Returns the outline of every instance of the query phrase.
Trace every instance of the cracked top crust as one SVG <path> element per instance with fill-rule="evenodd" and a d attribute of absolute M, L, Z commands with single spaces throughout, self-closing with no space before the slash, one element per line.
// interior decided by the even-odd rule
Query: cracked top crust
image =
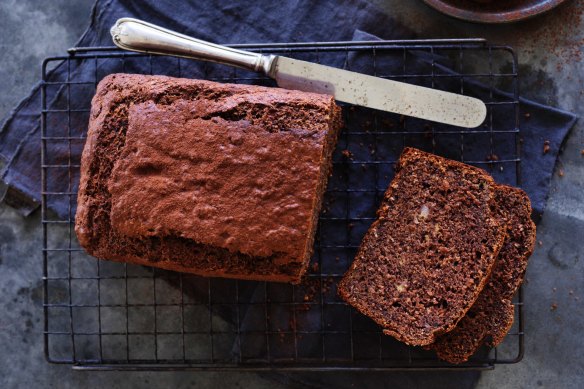
<path fill-rule="evenodd" d="M 301 258 L 309 228 L 321 168 L 320 164 L 326 127 L 309 129 L 292 127 L 289 123 L 283 123 L 279 131 L 270 132 L 263 126 L 246 119 L 227 120 L 220 116 L 205 118 L 196 113 L 222 108 L 220 103 L 207 103 L 200 110 L 189 101 L 179 100 L 161 108 L 151 101 L 133 105 L 129 111 L 125 148 L 114 166 L 109 185 L 112 201 L 111 219 L 113 228 L 127 236 L 161 236 L 176 235 L 202 243 L 257 256 L 268 256 L 278 252 Z"/>

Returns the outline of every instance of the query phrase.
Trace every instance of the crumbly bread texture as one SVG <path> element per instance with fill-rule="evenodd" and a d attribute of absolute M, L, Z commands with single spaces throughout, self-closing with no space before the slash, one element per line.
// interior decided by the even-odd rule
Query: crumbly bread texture
<path fill-rule="evenodd" d="M 288 282 L 299 282 L 309 262 L 322 198 L 331 166 L 331 157 L 341 124 L 340 110 L 331 96 L 249 85 L 222 84 L 206 81 L 142 75 L 114 74 L 102 80 L 93 99 L 87 141 L 83 152 L 75 228 L 80 244 L 91 254 L 99 258 L 140 264 L 208 276 Z"/>
<path fill-rule="evenodd" d="M 452 330 L 476 300 L 487 281 L 505 237 L 504 225 L 495 213 L 495 183 L 487 173 L 480 169 L 407 147 L 401 156 L 396 169 L 397 173 L 386 192 L 375 221 L 364 237 L 353 264 L 340 282 L 339 291 L 342 298 L 383 327 L 385 333 L 411 345 L 427 345 L 433 343 L 437 336 Z"/>
<path fill-rule="evenodd" d="M 464 317 L 451 332 L 438 337 L 437 341 L 428 347 L 436 351 L 437 355 L 442 359 L 452 363 L 463 363 L 486 341 L 491 346 L 496 346 L 501 342 L 513 324 L 514 314 L 514 308 L 511 300 L 521 284 L 529 258 L 533 251 L 535 243 L 536 231 L 535 225 L 531 219 L 531 206 L 529 198 L 522 190 L 508 186 L 498 185 L 496 191 L 496 198 L 498 205 L 499 217 L 505 221 L 507 226 L 507 236 L 500 251 L 489 281 L 474 304 Z"/>

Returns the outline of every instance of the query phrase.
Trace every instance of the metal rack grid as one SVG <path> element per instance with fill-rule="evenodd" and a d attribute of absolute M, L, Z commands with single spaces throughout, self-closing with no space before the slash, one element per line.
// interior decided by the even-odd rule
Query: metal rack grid
<path fill-rule="evenodd" d="M 252 73 L 211 64 L 200 64 L 182 59 L 128 53 L 112 48 L 75 48 L 67 56 L 50 58 L 43 63 L 42 102 L 42 220 L 43 226 L 44 336 L 46 357 L 49 362 L 70 364 L 79 369 L 112 369 L 361 370 L 430 369 L 489 369 L 496 364 L 515 363 L 523 357 L 522 290 L 515 299 L 516 323 L 500 347 L 492 350 L 483 349 L 463 365 L 452 365 L 439 361 L 432 352 L 404 345 L 383 334 L 375 324 L 337 298 L 335 285 L 346 270 L 393 174 L 393 164 L 406 144 L 482 167 L 509 184 L 520 186 L 519 94 L 516 56 L 510 47 L 489 45 L 482 39 L 461 40 L 388 41 L 233 45 L 241 48 L 334 64 L 350 70 L 366 71 L 377 76 L 466 93 L 480 83 L 486 91 L 487 119 L 479 129 L 461 129 L 351 106 L 344 106 L 345 125 L 334 156 L 333 169 L 320 218 L 312 265 L 304 283 L 296 286 L 273 283 L 210 279 L 127 264 L 99 261 L 89 256 L 78 246 L 73 228 L 81 149 L 84 143 L 91 98 L 100 79 L 113 71 L 163 74 L 231 82 L 274 85 L 272 81 Z M 445 61 L 453 72 L 442 66 Z"/>

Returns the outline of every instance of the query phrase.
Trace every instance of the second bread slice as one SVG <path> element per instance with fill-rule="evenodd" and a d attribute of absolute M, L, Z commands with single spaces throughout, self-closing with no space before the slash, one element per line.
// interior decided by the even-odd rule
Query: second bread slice
<path fill-rule="evenodd" d="M 339 293 L 345 300 L 384 328 L 384 332 L 410 345 L 426 345 L 434 342 L 437 336 L 453 329 L 475 301 L 486 283 L 505 236 L 503 223 L 495 214 L 495 183 L 487 173 L 480 169 L 407 147 L 399 160 L 396 175 L 386 192 L 376 220 L 365 235 L 355 260 L 339 286 Z"/>
<path fill-rule="evenodd" d="M 435 350 L 440 358 L 452 363 L 463 363 L 487 340 L 492 339 L 486 343 L 494 347 L 501 342 L 513 324 L 514 314 L 514 305 L 510 302 L 522 282 L 529 257 L 533 251 L 535 243 L 536 229 L 535 225 L 531 219 L 531 205 L 527 194 L 520 189 L 498 184 L 496 194 L 500 218 L 506 221 L 507 229 L 507 236 L 501 249 L 488 283 L 475 303 L 463 318 L 452 331 L 439 337 L 436 342 L 428 347 Z"/>

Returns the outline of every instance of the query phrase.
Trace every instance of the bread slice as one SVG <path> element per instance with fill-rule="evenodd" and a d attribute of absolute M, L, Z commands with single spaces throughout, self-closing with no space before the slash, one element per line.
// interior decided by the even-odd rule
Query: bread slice
<path fill-rule="evenodd" d="M 505 221 L 507 226 L 507 236 L 500 251 L 489 281 L 472 307 L 452 331 L 439 337 L 436 342 L 428 347 L 435 350 L 438 356 L 442 359 L 452 363 L 461 363 L 466 361 L 487 339 L 490 346 L 496 346 L 501 342 L 511 327 L 514 319 L 514 307 L 511 300 L 522 282 L 528 260 L 534 249 L 536 233 L 535 225 L 531 219 L 531 206 L 529 198 L 521 189 L 500 185 L 496 189 L 496 196 L 499 212 L 499 217 Z"/>
<path fill-rule="evenodd" d="M 495 214 L 495 183 L 487 173 L 480 169 L 411 148 L 405 148 L 398 163 L 396 175 L 386 192 L 375 221 L 364 237 L 353 264 L 340 282 L 339 291 L 342 298 L 383 327 L 384 332 L 410 345 L 425 345 L 433 343 L 437 336 L 452 330 L 472 305 L 485 285 L 505 236 L 504 225 Z"/>
<path fill-rule="evenodd" d="M 75 229 L 80 243 L 89 253 L 99 258 L 140 264 L 208 276 L 288 282 L 299 282 L 309 263 L 322 198 L 331 166 L 331 157 L 341 124 L 340 111 L 332 96 L 248 85 L 223 84 L 206 81 L 154 76 L 114 74 L 101 81 L 93 100 L 88 135 L 82 158 Z"/>

